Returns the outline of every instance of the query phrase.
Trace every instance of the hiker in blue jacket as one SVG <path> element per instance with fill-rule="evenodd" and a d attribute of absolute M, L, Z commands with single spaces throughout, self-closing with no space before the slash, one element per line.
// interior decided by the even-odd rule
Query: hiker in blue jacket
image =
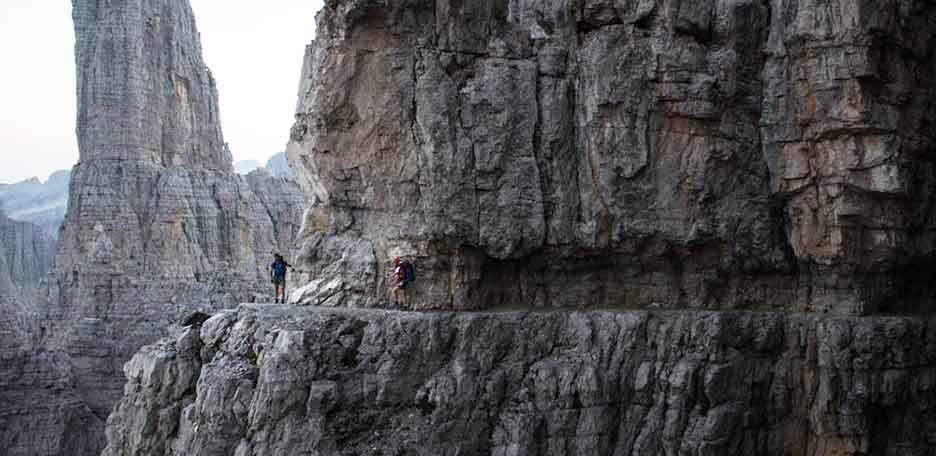
<path fill-rule="evenodd" d="M 287 269 L 293 267 L 286 262 L 281 254 L 274 254 L 275 261 L 270 265 L 271 275 L 271 280 L 275 288 L 275 303 L 285 303 L 285 288 Z"/>

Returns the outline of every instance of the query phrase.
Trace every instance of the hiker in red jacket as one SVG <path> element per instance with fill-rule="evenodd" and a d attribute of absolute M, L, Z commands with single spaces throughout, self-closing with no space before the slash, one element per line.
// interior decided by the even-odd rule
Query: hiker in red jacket
<path fill-rule="evenodd" d="M 392 268 L 390 277 L 394 285 L 391 290 L 396 304 L 404 308 L 408 308 L 410 304 L 409 300 L 408 291 L 409 287 L 415 279 L 415 269 L 412 263 L 407 260 L 402 260 L 398 257 L 393 257 L 391 264 Z"/>

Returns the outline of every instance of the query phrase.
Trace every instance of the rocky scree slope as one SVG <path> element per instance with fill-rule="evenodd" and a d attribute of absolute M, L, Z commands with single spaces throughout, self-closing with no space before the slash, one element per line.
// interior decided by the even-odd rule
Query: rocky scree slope
<path fill-rule="evenodd" d="M 638 307 L 795 310 L 858 314 L 925 311 L 933 302 L 934 171 L 931 156 L 936 145 L 935 6 L 924 0 L 837 0 L 829 2 L 778 0 L 477 1 L 329 1 L 318 17 L 318 38 L 307 50 L 289 158 L 316 205 L 306 218 L 302 270 L 293 288 L 312 282 L 295 301 L 328 305 L 379 306 L 389 285 L 382 272 L 395 254 L 415 257 L 421 274 L 414 291 L 417 307 L 455 309 L 510 307 Z"/>
<path fill-rule="evenodd" d="M 936 320 L 904 317 L 828 317 L 811 314 L 691 311 L 427 313 L 247 305 L 217 314 L 200 325 L 177 328 L 173 336 L 141 350 L 124 368 L 128 379 L 122 399 L 108 420 L 106 456 L 193 455 L 444 455 L 467 454 L 514 455 L 845 455 L 930 454 L 936 439 L 933 423 L 936 389 Z"/>
<path fill-rule="evenodd" d="M 203 61 L 197 28 L 187 0 L 73 1 L 78 98 L 77 132 L 81 158 L 72 171 L 67 213 L 58 241 L 54 273 L 37 305 L 44 326 L 34 333 L 40 346 L 19 360 L 11 360 L 21 393 L 10 397 L 9 407 L 16 411 L 3 417 L 10 424 L 0 427 L 0 453 L 8 455 L 98 455 L 103 447 L 103 426 L 125 382 L 121 367 L 138 348 L 163 336 L 168 325 L 195 308 L 210 311 L 265 298 L 270 293 L 266 271 L 273 251 L 287 252 L 295 243 L 305 199 L 296 182 L 266 175 L 236 176 L 220 127 L 215 82 Z"/>

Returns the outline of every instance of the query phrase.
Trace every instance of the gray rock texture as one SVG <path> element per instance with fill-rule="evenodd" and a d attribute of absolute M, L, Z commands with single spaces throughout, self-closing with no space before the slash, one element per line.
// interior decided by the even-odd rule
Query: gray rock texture
<path fill-rule="evenodd" d="M 839 0 L 587 1 L 498 0 L 474 2 L 349 0 L 328 2 L 318 19 L 318 37 L 306 53 L 289 159 L 316 204 L 307 214 L 301 268 L 307 272 L 293 287 L 321 279 L 329 258 L 356 255 L 364 242 L 371 252 L 353 259 L 379 273 L 339 279 L 344 298 L 330 301 L 380 306 L 389 287 L 384 272 L 395 254 L 413 257 L 420 272 L 413 291 L 415 307 L 449 309 L 595 307 L 793 310 L 861 314 L 926 310 L 933 303 L 933 169 L 927 154 L 936 146 L 936 60 L 933 56 L 936 6 L 923 0 Z M 321 304 L 323 294 L 307 290 L 305 303 Z"/>
<path fill-rule="evenodd" d="M 37 296 L 42 288 L 41 283 L 52 270 L 55 253 L 55 240 L 42 229 L 34 224 L 12 220 L 0 210 L 0 353 L 5 353 L 9 350 L 31 347 L 34 334 L 31 317 L 35 316 Z"/>
<path fill-rule="evenodd" d="M 106 455 L 444 455 L 467 454 L 514 455 L 842 455 L 931 454 L 936 437 L 932 424 L 936 399 L 936 320 L 904 317 L 833 317 L 794 313 L 675 311 L 574 311 L 474 313 L 422 313 L 250 305 L 216 315 L 198 327 L 180 328 L 170 337 L 141 350 L 126 366 L 125 394 L 108 421 Z"/>
<path fill-rule="evenodd" d="M 341 0 L 328 2 L 318 18 L 318 38 L 307 48 L 287 157 L 312 205 L 304 217 L 289 307 L 249 304 L 208 317 L 197 313 L 161 341 L 143 348 L 125 366 L 124 395 L 107 420 L 105 455 L 744 455 L 811 456 L 932 455 L 936 442 L 936 321 L 933 317 L 932 187 L 936 181 L 928 154 L 936 145 L 935 3 L 921 0 L 708 0 L 489 0 Z M 388 306 L 388 262 L 397 255 L 415 260 L 418 278 L 410 292 L 419 313 L 371 309 Z M 102 252 L 119 243 L 105 238 Z"/>
<path fill-rule="evenodd" d="M 70 369 L 64 356 L 44 349 L 41 344 L 47 325 L 41 315 L 42 309 L 38 307 L 48 274 L 52 271 L 55 254 L 55 240 L 42 228 L 30 223 L 11 220 L 0 213 L 0 453 L 9 456 L 92 454 L 100 449 L 100 442 L 93 438 L 90 443 L 83 430 L 86 423 L 97 423 L 97 429 L 101 428 L 104 417 L 95 417 L 71 390 Z"/>
<path fill-rule="evenodd" d="M 213 77 L 204 62 L 193 13 L 187 0 L 129 0 L 110 2 L 73 0 L 73 16 L 76 38 L 75 48 L 78 86 L 78 107 L 77 130 L 81 162 L 96 160 L 124 160 L 168 167 L 183 166 L 200 169 L 232 171 L 232 160 L 220 128 L 217 91 Z"/>
<path fill-rule="evenodd" d="M 216 85 L 202 58 L 197 29 L 187 0 L 73 1 L 76 44 L 80 162 L 72 170 L 67 214 L 58 240 L 55 268 L 37 304 L 37 329 L 29 331 L 37 346 L 8 364 L 14 371 L 3 397 L 12 413 L 0 413 L 0 455 L 97 455 L 103 447 L 103 425 L 125 382 L 121 368 L 137 349 L 164 336 L 167 326 L 194 309 L 217 310 L 242 302 L 273 300 L 267 269 L 274 251 L 289 253 L 299 229 L 305 199 L 297 182 L 260 173 L 236 176 L 219 124 Z"/>
<path fill-rule="evenodd" d="M 56 264 L 57 294 L 49 318 L 57 324 L 50 346 L 65 352 L 74 363 L 81 397 L 101 416 L 107 415 L 123 383 L 119 368 L 137 348 L 162 336 L 164 327 L 192 308 L 219 309 L 238 302 L 261 300 L 270 294 L 267 269 L 273 251 L 288 251 L 297 232 L 304 200 L 297 184 L 263 175 L 236 176 L 220 129 L 216 86 L 202 59 L 198 34 L 189 4 L 184 0 L 126 0 L 105 5 L 98 2 L 75 0 L 74 7 L 78 77 L 78 131 L 81 161 L 73 170 L 68 213 L 59 240 Z"/>
<path fill-rule="evenodd" d="M 70 171 L 65 170 L 53 172 L 44 183 L 35 178 L 12 184 L 0 186 L 0 207 L 10 219 L 29 222 L 40 226 L 53 237 L 57 237 L 59 228 L 63 221 L 67 207 L 70 176 Z"/>

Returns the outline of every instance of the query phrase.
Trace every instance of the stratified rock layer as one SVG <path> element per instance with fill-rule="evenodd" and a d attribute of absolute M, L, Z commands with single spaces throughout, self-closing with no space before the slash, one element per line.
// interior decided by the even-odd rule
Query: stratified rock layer
<path fill-rule="evenodd" d="M 71 389 L 70 369 L 64 355 L 47 351 L 40 344 L 49 324 L 39 316 L 42 310 L 37 308 L 47 275 L 51 272 L 55 255 L 55 241 L 43 228 L 29 223 L 11 220 L 0 212 L 0 453 L 7 456 L 90 454 L 101 449 L 97 439 L 89 440 L 82 430 L 90 423 L 95 423 L 98 430 L 103 426 L 104 416 L 96 417 Z"/>
<path fill-rule="evenodd" d="M 4 381 L 0 455 L 93 455 L 103 449 L 103 425 L 125 382 L 120 368 L 138 348 L 165 335 L 165 328 L 191 309 L 217 310 L 240 303 L 273 299 L 267 271 L 274 252 L 289 253 L 297 234 L 305 200 L 297 183 L 263 173 L 235 176 L 218 119 L 218 103 L 214 81 L 203 62 L 195 21 L 187 0 L 74 0 L 80 160 L 72 171 L 67 213 L 59 238 L 54 272 L 38 305 L 42 315 L 28 332 L 38 342 L 33 350 L 12 353 Z"/>
<path fill-rule="evenodd" d="M 413 294 L 418 307 L 469 309 L 503 307 L 635 307 L 784 309 L 855 314 L 927 310 L 933 301 L 933 188 L 936 183 L 930 154 L 936 145 L 935 5 L 923 0 L 760 1 L 756 0 L 510 1 L 351 1 L 329 2 L 319 17 L 318 39 L 307 51 L 289 154 L 301 182 L 318 203 L 305 222 L 310 231 L 301 267 L 337 294 L 305 289 L 300 303 L 379 306 L 389 285 L 382 272 L 394 255 L 414 256 L 420 273 Z M 376 274 L 338 274 L 322 258 L 351 257 L 364 243 L 371 253 L 353 259 Z"/>
<path fill-rule="evenodd" d="M 36 300 L 35 295 L 40 290 L 40 283 L 52 270 L 55 254 L 55 240 L 40 227 L 31 223 L 11 220 L 0 209 L 0 307 L 4 316 L 32 310 Z M 11 328 L 21 331 L 26 328 Z"/>
<path fill-rule="evenodd" d="M 109 418 L 107 456 L 320 454 L 325 455 L 453 455 L 457 454 L 530 455 L 848 455 L 929 454 L 936 440 L 933 424 L 936 389 L 936 320 L 895 317 L 826 317 L 809 314 L 685 311 L 441 313 L 424 314 L 367 310 L 302 309 L 249 305 L 216 315 L 199 327 L 180 328 L 174 336 L 143 349 L 125 367 L 128 379 L 124 397 Z"/>
<path fill-rule="evenodd" d="M 202 57 L 202 51 L 194 16 L 186 0 L 124 0 L 108 2 L 73 0 L 73 17 L 76 36 L 75 54 L 76 58 L 78 106 L 77 132 L 81 161 L 100 160 L 129 160 L 170 167 L 177 166 L 232 171 L 232 158 L 223 137 L 219 120 L 218 99 L 214 80 Z"/>
<path fill-rule="evenodd" d="M 39 226 L 26 222 L 15 221 L 9 218 L 0 209 L 0 354 L 36 346 L 35 340 L 37 336 L 34 321 L 37 311 L 36 304 L 43 281 L 52 270 L 55 254 L 55 240 Z"/>

